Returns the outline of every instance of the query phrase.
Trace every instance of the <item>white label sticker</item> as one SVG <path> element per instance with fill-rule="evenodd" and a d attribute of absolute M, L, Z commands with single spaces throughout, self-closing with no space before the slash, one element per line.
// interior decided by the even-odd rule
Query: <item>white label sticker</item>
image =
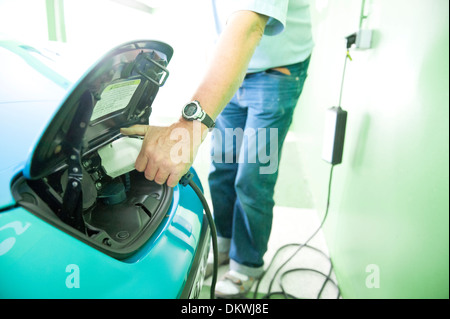
<path fill-rule="evenodd" d="M 127 106 L 130 101 L 141 80 L 137 79 L 113 84 L 107 86 L 103 91 L 101 95 L 101 99 L 97 103 L 94 109 L 91 117 L 91 121 L 95 120 L 107 114 L 123 109 Z"/>

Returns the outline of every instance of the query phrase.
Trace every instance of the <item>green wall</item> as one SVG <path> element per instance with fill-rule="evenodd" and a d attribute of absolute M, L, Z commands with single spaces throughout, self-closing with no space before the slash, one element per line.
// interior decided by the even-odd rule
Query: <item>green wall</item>
<path fill-rule="evenodd" d="M 365 2 L 368 18 L 363 25 L 374 30 L 373 48 L 365 51 L 351 50 L 353 61 L 348 62 L 341 107 L 348 111 L 348 119 L 343 163 L 334 168 L 330 212 L 324 231 L 344 298 L 449 298 L 449 2 L 445 0 L 374 0 Z M 337 105 L 345 53 L 345 37 L 358 29 L 362 1 L 352 0 L 336 1 L 322 1 L 323 7 L 312 6 L 316 47 L 311 64 L 309 75 L 294 121 L 293 130 L 300 141 L 298 146 L 317 209 L 322 215 L 325 208 L 328 177 L 330 165 L 321 160 L 322 139 L 325 109 Z"/>

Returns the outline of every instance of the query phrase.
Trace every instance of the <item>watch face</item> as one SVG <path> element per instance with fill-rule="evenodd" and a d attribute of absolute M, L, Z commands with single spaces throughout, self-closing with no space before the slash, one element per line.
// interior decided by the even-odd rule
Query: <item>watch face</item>
<path fill-rule="evenodd" d="M 185 107 L 184 112 L 186 116 L 192 116 L 196 113 L 197 109 L 197 105 L 195 103 L 191 103 L 189 104 Z"/>

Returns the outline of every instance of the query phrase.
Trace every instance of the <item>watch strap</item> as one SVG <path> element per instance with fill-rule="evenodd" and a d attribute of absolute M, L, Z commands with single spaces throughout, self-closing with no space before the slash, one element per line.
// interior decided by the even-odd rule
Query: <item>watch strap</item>
<path fill-rule="evenodd" d="M 198 119 L 209 128 L 211 129 L 212 128 L 215 126 L 215 123 L 213 119 L 203 110 L 203 115 L 201 119 Z"/>

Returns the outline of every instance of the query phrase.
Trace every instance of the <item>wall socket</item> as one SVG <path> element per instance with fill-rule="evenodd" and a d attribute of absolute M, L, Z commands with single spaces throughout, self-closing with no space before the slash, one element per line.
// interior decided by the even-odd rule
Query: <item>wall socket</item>
<path fill-rule="evenodd" d="M 372 44 L 372 35 L 373 31 L 369 29 L 361 29 L 357 32 L 356 41 L 356 49 L 364 50 L 366 49 L 370 49 Z"/>

